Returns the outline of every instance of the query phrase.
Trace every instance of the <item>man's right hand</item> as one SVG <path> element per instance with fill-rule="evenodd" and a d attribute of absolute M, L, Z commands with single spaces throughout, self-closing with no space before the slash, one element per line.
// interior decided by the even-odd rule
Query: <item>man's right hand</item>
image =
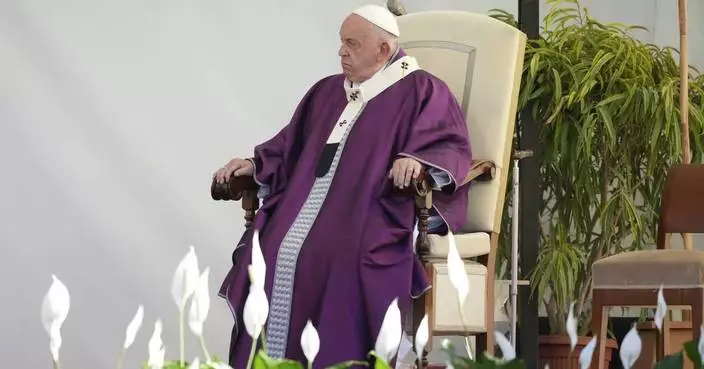
<path fill-rule="evenodd" d="M 233 174 L 236 176 L 249 176 L 253 175 L 254 165 L 248 160 L 236 158 L 230 161 L 222 168 L 217 171 L 214 175 L 216 181 L 221 184 L 227 181 Z"/>

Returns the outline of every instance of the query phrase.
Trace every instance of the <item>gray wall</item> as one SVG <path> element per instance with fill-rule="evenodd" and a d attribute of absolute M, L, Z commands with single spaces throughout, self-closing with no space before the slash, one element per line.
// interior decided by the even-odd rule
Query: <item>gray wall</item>
<path fill-rule="evenodd" d="M 63 364 L 65 368 L 108 367 L 113 364 L 122 342 L 125 327 L 140 302 L 146 306 L 145 325 L 124 365 L 130 369 L 146 358 L 146 345 L 155 318 L 165 319 L 165 341 L 169 357 L 177 357 L 177 312 L 169 294 L 172 272 L 191 244 L 196 246 L 202 267 L 211 266 L 211 288 L 215 291 L 229 266 L 232 245 L 242 231 L 242 211 L 234 204 L 212 202 L 209 197 L 210 175 L 232 156 L 249 155 L 252 145 L 267 138 L 285 124 L 302 94 L 320 77 L 337 71 L 338 25 L 346 13 L 366 0 L 294 0 L 261 2 L 170 0 L 0 0 L 0 167 L 3 173 L 0 183 L 0 243 L 3 248 L 0 279 L 5 284 L 0 317 L 0 357 L 7 366 L 49 367 L 48 340 L 39 320 L 40 303 L 54 272 L 71 290 L 72 308 L 64 327 Z M 588 1 L 596 16 L 646 25 L 653 31 L 643 37 L 653 42 L 677 45 L 676 1 Z M 211 351 L 225 355 L 231 319 L 224 303 L 213 295 L 213 306 L 205 332 Z M 515 12 L 515 1 L 411 0 L 405 4 L 410 11 L 445 8 L 483 12 L 495 6 Z M 690 5 L 691 62 L 704 65 L 704 4 L 692 1 Z M 198 354 L 196 341 L 187 334 L 188 358 Z"/>

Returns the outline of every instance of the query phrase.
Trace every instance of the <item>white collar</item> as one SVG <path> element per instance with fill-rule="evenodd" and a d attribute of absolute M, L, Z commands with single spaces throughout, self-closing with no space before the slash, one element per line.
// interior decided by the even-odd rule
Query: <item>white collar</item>
<path fill-rule="evenodd" d="M 415 58 L 408 56 L 404 56 L 376 72 L 371 78 L 361 83 L 354 83 L 345 77 L 344 85 L 346 96 L 348 101 L 354 101 L 361 97 L 361 102 L 368 102 L 380 93 L 407 75 L 420 68 Z"/>

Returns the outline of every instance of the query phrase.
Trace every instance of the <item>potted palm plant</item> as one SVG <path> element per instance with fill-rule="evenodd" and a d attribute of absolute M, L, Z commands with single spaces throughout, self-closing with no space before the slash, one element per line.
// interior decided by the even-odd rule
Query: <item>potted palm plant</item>
<path fill-rule="evenodd" d="M 677 50 L 643 43 L 632 36 L 644 27 L 602 23 L 591 17 L 578 0 L 551 0 L 539 38 L 528 44 L 519 105 L 530 109 L 540 129 L 540 144 L 536 151 L 544 194 L 541 205 L 541 249 L 537 266 L 529 273 L 533 290 L 541 299 L 549 320 L 550 334 L 541 337 L 540 354 L 542 361 L 556 369 L 569 356 L 570 343 L 565 330 L 565 322 L 572 302 L 579 333 L 584 339 L 577 346 L 586 344 L 590 317 L 591 265 L 595 260 L 624 251 L 653 246 L 661 191 L 669 166 L 680 161 L 681 143 L 679 118 L 680 74 L 679 66 L 673 57 Z M 689 134 L 693 161 L 702 162 L 702 148 L 704 90 L 701 77 L 695 78 L 689 73 Z M 513 15 L 494 9 L 491 16 L 516 25 Z M 617 343 L 613 340 L 608 347 L 615 348 Z"/>

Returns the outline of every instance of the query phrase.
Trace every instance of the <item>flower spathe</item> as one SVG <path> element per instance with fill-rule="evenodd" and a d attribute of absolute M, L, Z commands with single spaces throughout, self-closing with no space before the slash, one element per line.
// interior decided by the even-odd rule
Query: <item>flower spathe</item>
<path fill-rule="evenodd" d="M 197 257 L 194 246 L 190 246 L 189 251 L 183 258 L 178 265 L 174 274 L 172 284 L 172 296 L 179 310 L 182 310 L 188 300 L 194 292 L 200 276 Z"/>
<path fill-rule="evenodd" d="M 416 332 L 414 346 L 416 353 L 417 357 L 421 358 L 426 345 L 427 345 L 429 338 L 429 330 L 428 317 L 427 313 L 426 313 L 420 323 Z"/>
<path fill-rule="evenodd" d="M 592 360 L 597 341 L 597 337 L 593 337 L 580 353 L 578 361 L 579 361 L 580 369 L 587 369 L 590 367 Z"/>
<path fill-rule="evenodd" d="M 50 339 L 50 349 L 52 357 L 55 363 L 59 361 L 59 353 L 62 343 L 61 332 L 61 328 L 67 316 L 70 309 L 70 295 L 67 288 L 56 276 L 52 274 L 52 282 L 48 290 L 43 299 L 41 312 L 42 322 L 45 330 L 48 334 Z"/>
<path fill-rule="evenodd" d="M 189 326 L 192 332 L 197 336 L 202 336 L 203 332 L 203 327 L 208 315 L 210 307 L 209 282 L 209 276 L 210 268 L 207 266 L 198 279 L 191 303 L 189 315 Z"/>
<path fill-rule="evenodd" d="M 498 331 L 494 331 L 495 340 L 501 351 L 505 361 L 510 361 L 515 359 L 516 355 L 515 349 L 511 344 L 509 340 L 505 336 L 505 335 Z"/>
<path fill-rule="evenodd" d="M 456 244 L 455 238 L 453 233 L 449 230 L 448 235 L 449 248 L 447 258 L 448 277 L 449 277 L 451 283 L 457 292 L 460 306 L 462 308 L 469 292 L 469 283 L 464 264 L 459 254 Z"/>
<path fill-rule="evenodd" d="M 200 369 L 200 361 L 198 357 L 196 357 L 191 363 L 188 368 L 189 369 Z"/>
<path fill-rule="evenodd" d="M 316 329 L 310 320 L 308 320 L 302 332 L 301 339 L 301 347 L 304 354 L 310 366 L 311 366 L 320 350 L 320 340 L 319 335 Z"/>
<path fill-rule="evenodd" d="M 375 351 L 377 355 L 388 363 L 393 359 L 397 352 L 400 344 L 403 330 L 402 327 L 401 314 L 398 305 L 398 297 L 393 300 L 387 309 L 375 344 Z"/>
<path fill-rule="evenodd" d="M 254 342 L 257 340 L 267 320 L 269 308 L 268 300 L 263 288 L 250 288 L 244 307 L 243 318 L 246 330 Z"/>
<path fill-rule="evenodd" d="M 259 241 L 259 233 L 256 229 L 253 234 L 252 245 L 252 249 L 251 262 L 249 269 L 251 288 L 264 288 L 264 286 L 266 275 L 266 265 Z"/>
<path fill-rule="evenodd" d="M 667 313 L 668 308 L 663 294 L 663 285 L 661 285 L 658 291 L 657 300 L 657 306 L 654 318 L 654 322 L 658 330 L 661 331 L 662 329 L 662 324 L 665 317 Z"/>
<path fill-rule="evenodd" d="M 569 307 L 568 316 L 566 320 L 566 331 L 570 340 L 571 351 L 573 351 L 576 346 L 578 337 L 577 332 L 577 322 L 574 316 L 574 307 L 575 303 L 573 301 Z"/>
<path fill-rule="evenodd" d="M 628 369 L 632 368 L 634 364 L 640 355 L 642 347 L 642 341 L 636 328 L 635 323 L 631 329 L 626 335 L 623 340 L 620 347 L 619 353 L 620 359 L 622 363 L 624 369 Z"/>
<path fill-rule="evenodd" d="M 139 305 L 136 314 L 128 325 L 126 329 L 125 339 L 123 347 L 126 350 L 133 344 L 137 334 L 141 327 L 143 323 L 144 313 L 144 309 L 143 305 Z"/>
<path fill-rule="evenodd" d="M 165 358 L 165 348 L 161 337 L 163 328 L 161 319 L 157 319 L 154 324 L 154 328 L 153 333 L 149 341 L 148 346 L 148 350 L 149 356 L 147 365 L 152 369 L 160 369 L 163 367 Z"/>

